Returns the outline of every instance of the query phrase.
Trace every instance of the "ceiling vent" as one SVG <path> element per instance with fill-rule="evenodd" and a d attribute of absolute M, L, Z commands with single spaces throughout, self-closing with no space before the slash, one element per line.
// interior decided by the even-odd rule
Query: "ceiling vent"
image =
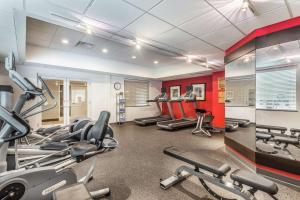
<path fill-rule="evenodd" d="M 96 46 L 94 44 L 86 42 L 80 41 L 74 46 L 76 47 L 88 49 L 92 49 Z"/>

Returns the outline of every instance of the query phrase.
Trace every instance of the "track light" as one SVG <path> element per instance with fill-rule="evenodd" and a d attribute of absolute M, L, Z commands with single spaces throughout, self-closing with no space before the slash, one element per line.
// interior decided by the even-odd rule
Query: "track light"
<path fill-rule="evenodd" d="M 102 53 L 105 53 L 105 55 L 108 51 L 105 47 L 103 50 L 102 48 Z"/>
<path fill-rule="evenodd" d="M 250 60 L 251 59 L 247 56 L 248 57 L 245 57 L 243 61 L 244 63 L 248 63 Z"/>
<path fill-rule="evenodd" d="M 136 49 L 139 49 L 137 50 L 141 49 L 141 45 L 137 43 L 136 45 Z"/>
<path fill-rule="evenodd" d="M 242 11 L 245 11 L 243 12 L 247 11 L 248 7 L 249 9 L 249 4 L 248 0 L 244 0 L 242 6 Z"/>
<path fill-rule="evenodd" d="M 287 57 L 286 59 L 286 63 L 291 63 L 291 59 Z"/>
<path fill-rule="evenodd" d="M 190 57 L 185 58 L 187 59 L 187 63 L 192 63 L 192 58 Z"/>
<path fill-rule="evenodd" d="M 130 58 L 135 59 L 136 59 L 136 56 L 133 56 Z"/>
<path fill-rule="evenodd" d="M 156 60 L 152 63 L 156 64 L 160 63 Z"/>

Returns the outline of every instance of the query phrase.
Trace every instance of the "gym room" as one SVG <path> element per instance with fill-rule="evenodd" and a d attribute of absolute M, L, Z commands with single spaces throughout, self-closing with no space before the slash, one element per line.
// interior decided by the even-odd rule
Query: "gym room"
<path fill-rule="evenodd" d="M 0 0 L 0 200 L 90 200 L 95 199 L 116 200 L 300 200 L 300 0 Z"/>

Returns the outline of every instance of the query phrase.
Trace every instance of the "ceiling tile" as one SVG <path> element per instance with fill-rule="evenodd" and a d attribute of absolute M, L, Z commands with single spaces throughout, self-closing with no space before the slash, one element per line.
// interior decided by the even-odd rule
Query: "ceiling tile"
<path fill-rule="evenodd" d="M 20 10 L 24 9 L 23 8 L 23 0 L 8 0 L 10 1 L 4 0 L 0 0 L 0 11 L 3 12 L 12 12 L 14 8 Z"/>
<path fill-rule="evenodd" d="M 206 56 L 207 55 L 216 53 L 220 52 L 220 50 L 198 39 L 191 39 L 191 40 L 176 44 L 176 47 L 185 51 L 187 54 L 196 55 Z"/>
<path fill-rule="evenodd" d="M 230 25 L 230 23 L 221 15 L 216 11 L 214 10 L 199 16 L 187 22 L 180 26 L 180 28 L 195 35 L 199 37 L 210 32 L 212 32 L 226 26 Z"/>
<path fill-rule="evenodd" d="M 32 16 L 36 18 L 43 19 L 46 21 L 53 21 L 57 24 L 62 24 L 68 26 L 75 26 L 78 24 L 79 20 L 81 17 L 81 15 L 77 13 L 69 11 L 61 7 L 59 7 L 49 3 L 48 1 L 35 0 L 31 0 L 29 1 L 25 1 L 26 3 L 26 8 L 27 16 Z M 55 16 L 52 14 L 59 15 Z M 62 17 L 57 17 L 60 16 Z"/>
<path fill-rule="evenodd" d="M 226 49 L 239 40 L 245 36 L 233 26 L 231 25 L 229 25 L 229 26 L 218 30 L 212 33 L 210 33 L 201 37 L 201 39 L 202 39 L 224 50 Z"/>
<path fill-rule="evenodd" d="M 298 0 L 290 0 L 288 1 L 292 11 L 294 17 L 295 16 L 300 16 L 300 1 Z"/>
<path fill-rule="evenodd" d="M 157 6 L 150 10 L 150 13 L 168 22 L 177 26 L 188 20 L 193 18 L 194 17 L 208 12 L 214 9 L 205 2 L 206 1 L 192 0 L 165 0 Z"/>
<path fill-rule="evenodd" d="M 249 33 L 258 28 L 259 28 L 275 23 L 285 20 L 289 19 L 290 17 L 288 11 L 285 7 L 283 7 L 270 12 L 254 17 L 248 19 L 236 24 L 236 26 L 240 28 L 244 33 Z"/>
<path fill-rule="evenodd" d="M 157 4 L 163 0 L 125 0 L 123 1 L 128 2 L 144 10 L 148 10 L 150 9 Z"/>
<path fill-rule="evenodd" d="M 173 28 L 174 27 L 170 25 L 148 14 L 146 14 L 144 15 L 136 21 L 128 26 L 125 30 L 131 32 L 140 37 L 142 37 L 151 38 L 156 36 Z"/>
<path fill-rule="evenodd" d="M 255 9 L 257 10 L 258 14 L 262 14 L 268 12 L 272 10 L 274 10 L 280 7 L 285 7 L 286 9 L 285 1 L 283 0 L 254 0 L 256 1 L 251 1 Z"/>
<path fill-rule="evenodd" d="M 48 0 L 55 5 L 57 5 L 65 8 L 71 10 L 78 12 L 83 13 L 88 6 L 91 2 L 93 0 Z"/>
<path fill-rule="evenodd" d="M 123 27 L 127 25 L 137 18 L 138 17 L 144 13 L 140 10 L 134 7 L 123 1 L 119 0 L 102 0 L 100 1 L 95 1 L 92 5 L 88 10 L 86 14 L 87 16 L 98 20 L 111 25 L 119 27 Z"/>
<path fill-rule="evenodd" d="M 56 48 L 65 50 L 69 50 L 73 48 L 77 43 L 79 41 L 86 35 L 80 32 L 65 28 L 61 27 L 57 29 L 57 30 L 50 46 L 50 48 Z M 66 39 L 70 42 L 67 44 L 62 44 L 61 40 L 63 39 Z"/>
<path fill-rule="evenodd" d="M 53 24 L 41 21 L 33 18 L 27 17 L 27 30 L 36 31 L 43 33 L 50 34 L 48 35 L 53 35 L 55 33 L 57 26 Z"/>
<path fill-rule="evenodd" d="M 155 37 L 153 39 L 159 42 L 166 44 L 170 46 L 172 46 L 172 44 L 175 44 L 183 42 L 194 38 L 194 37 L 184 32 L 183 31 L 176 28 L 174 28 Z"/>

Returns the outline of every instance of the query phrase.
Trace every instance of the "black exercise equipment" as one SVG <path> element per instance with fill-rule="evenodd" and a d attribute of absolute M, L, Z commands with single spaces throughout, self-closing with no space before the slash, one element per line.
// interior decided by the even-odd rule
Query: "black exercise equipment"
<path fill-rule="evenodd" d="M 256 129 L 260 129 L 267 130 L 269 132 L 278 131 L 282 133 L 283 135 L 287 130 L 287 128 L 286 127 L 276 126 L 266 125 L 256 124 Z"/>
<path fill-rule="evenodd" d="M 174 116 L 169 102 L 169 98 L 166 92 L 166 88 L 162 87 L 164 88 L 161 88 L 161 94 L 156 97 L 152 100 L 148 100 L 147 102 L 155 102 L 160 112 L 160 114 L 161 115 L 152 117 L 140 118 L 134 119 L 134 121 L 136 124 L 144 126 L 149 125 L 153 125 L 157 123 L 158 122 L 174 119 Z M 160 102 L 166 102 L 169 110 L 170 115 L 163 115 L 162 110 L 162 109 L 160 106 Z"/>
<path fill-rule="evenodd" d="M 182 118 L 180 119 L 169 120 L 167 121 L 157 122 L 157 126 L 162 129 L 167 130 L 174 130 L 182 128 L 191 127 L 196 126 L 198 120 L 196 119 L 191 118 L 187 118 L 182 105 L 182 101 L 189 102 L 193 102 L 195 109 L 197 109 L 196 96 L 197 95 L 193 94 L 193 87 L 191 86 L 187 86 L 186 88 L 186 92 L 180 99 L 176 100 L 171 100 L 179 103 L 179 107 L 182 115 Z"/>
<path fill-rule="evenodd" d="M 268 132 L 256 132 L 256 141 L 262 140 L 264 142 L 262 143 L 268 144 L 270 148 L 267 149 L 263 148 L 262 147 L 257 145 L 257 149 L 265 153 L 272 154 L 276 154 L 279 152 L 274 149 L 281 150 L 286 153 L 287 157 L 291 159 L 295 160 L 295 159 L 292 154 L 288 149 L 287 147 L 290 145 L 292 145 L 298 148 L 300 148 L 300 143 L 299 138 L 292 135 L 290 136 L 283 134 Z"/>
<path fill-rule="evenodd" d="M 257 191 L 261 191 L 267 193 L 271 197 L 276 200 L 278 199 L 274 195 L 278 194 L 278 189 L 277 185 L 273 182 L 263 177 L 253 173 L 243 170 L 238 169 L 234 171 L 230 174 L 230 177 L 233 181 L 233 183 L 225 181 L 224 178 L 231 169 L 229 165 L 225 164 L 213 159 L 207 157 L 201 154 L 201 155 L 191 152 L 185 152 L 181 151 L 174 147 L 169 147 L 164 149 L 164 154 L 184 162 L 188 164 L 194 166 L 192 167 L 184 165 L 178 168 L 177 169 L 175 174 L 169 178 L 164 180 L 161 180 L 160 185 L 162 189 L 167 189 L 176 184 L 184 180 L 191 175 L 196 176 L 204 187 L 215 199 L 222 200 L 234 200 L 231 198 L 227 198 L 222 196 L 215 191 L 211 189 L 207 183 L 213 184 L 242 198 L 246 200 L 256 200 L 255 196 L 254 196 Z"/>
<path fill-rule="evenodd" d="M 235 131 L 239 128 L 239 124 L 236 122 L 226 121 L 225 124 L 225 131 L 227 132 L 231 132 Z"/>
<path fill-rule="evenodd" d="M 250 121 L 250 120 L 245 119 L 231 118 L 226 118 L 226 121 L 231 122 L 239 123 L 237 124 L 241 127 L 248 127 L 251 122 Z"/>
<path fill-rule="evenodd" d="M 195 109 L 195 111 L 197 115 L 197 123 L 196 128 L 192 130 L 192 134 L 196 134 L 201 133 L 207 136 L 211 137 L 210 129 L 211 130 L 213 129 L 211 123 L 214 118 L 214 117 L 211 112 L 208 112 L 204 109 Z"/>

